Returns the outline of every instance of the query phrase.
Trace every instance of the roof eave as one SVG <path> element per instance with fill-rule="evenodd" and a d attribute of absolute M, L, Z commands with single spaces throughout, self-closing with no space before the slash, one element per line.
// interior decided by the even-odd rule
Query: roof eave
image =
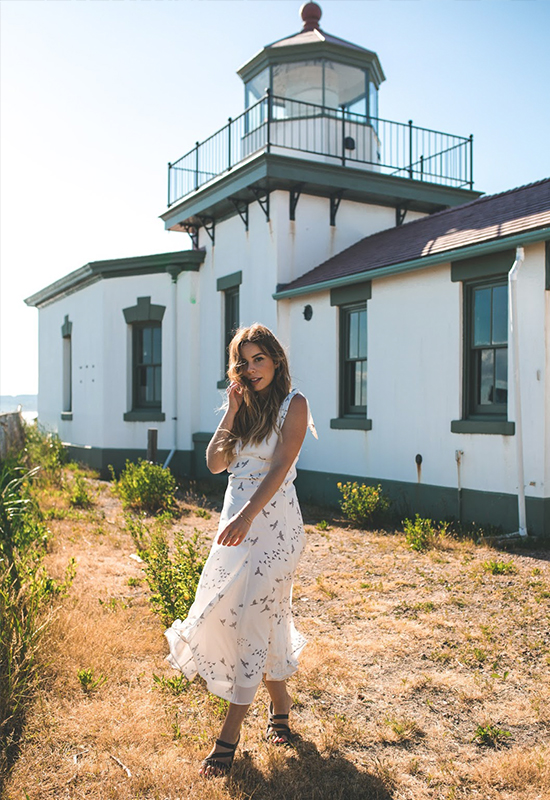
<path fill-rule="evenodd" d="M 412 271 L 463 259 L 484 255 L 502 250 L 503 248 L 518 247 L 550 239 L 550 226 L 540 229 L 513 235 L 437 253 L 432 255 L 392 264 L 370 270 L 366 270 L 337 278 L 291 289 L 276 291 L 272 296 L 276 301 L 333 289 L 338 287 Z"/>

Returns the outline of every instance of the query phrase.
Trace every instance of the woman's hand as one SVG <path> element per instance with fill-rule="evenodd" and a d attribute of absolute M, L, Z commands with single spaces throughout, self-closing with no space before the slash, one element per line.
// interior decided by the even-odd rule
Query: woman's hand
<path fill-rule="evenodd" d="M 228 408 L 231 413 L 236 414 L 240 407 L 243 401 L 243 388 L 238 382 L 232 382 L 227 389 Z"/>
<path fill-rule="evenodd" d="M 251 522 L 247 521 L 240 513 L 233 516 L 219 535 L 217 542 L 218 544 L 228 546 L 235 546 L 240 544 L 246 536 L 251 526 Z"/>

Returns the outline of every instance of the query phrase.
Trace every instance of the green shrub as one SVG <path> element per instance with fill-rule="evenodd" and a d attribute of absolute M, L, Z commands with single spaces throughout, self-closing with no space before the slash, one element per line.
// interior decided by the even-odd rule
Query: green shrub
<path fill-rule="evenodd" d="M 488 724 L 484 726 L 478 725 L 471 742 L 476 742 L 481 745 L 495 747 L 504 742 L 511 736 L 510 732 L 492 724 Z"/>
<path fill-rule="evenodd" d="M 154 610 L 161 618 L 164 624 L 169 625 L 177 618 L 184 619 L 187 615 L 195 596 L 196 590 L 205 561 L 204 551 L 200 533 L 196 528 L 191 539 L 185 539 L 183 532 L 176 533 L 173 550 L 169 547 L 165 532 L 158 526 L 151 532 L 141 519 L 132 521 L 127 516 L 127 526 L 138 549 L 144 565 L 145 576 L 151 592 L 150 601 Z"/>
<path fill-rule="evenodd" d="M 80 685 L 83 691 L 88 694 L 97 689 L 107 681 L 107 677 L 102 674 L 97 678 L 94 677 L 94 672 L 92 668 L 78 670 L 77 675 Z"/>
<path fill-rule="evenodd" d="M 380 484 L 376 486 L 369 486 L 355 482 L 350 482 L 343 484 L 339 482 L 337 485 L 342 495 L 340 506 L 345 517 L 363 527 L 367 527 L 374 524 L 382 524 L 387 518 L 390 507 L 390 502 L 383 494 Z"/>
<path fill-rule="evenodd" d="M 118 481 L 114 477 L 114 472 L 111 467 L 115 492 L 120 498 L 124 508 L 129 508 L 146 511 L 152 513 L 173 509 L 175 505 L 176 482 L 169 469 L 140 459 L 137 463 L 127 460 L 126 465 Z"/>
<path fill-rule="evenodd" d="M 75 478 L 69 490 L 69 502 L 71 506 L 84 509 L 88 508 L 93 505 L 93 497 L 89 490 L 85 479 L 80 474 L 76 474 Z"/>
<path fill-rule="evenodd" d="M 509 574 L 514 574 L 518 572 L 516 565 L 512 562 L 490 560 L 483 563 L 483 569 L 488 572 L 494 575 Z"/>
<path fill-rule="evenodd" d="M 434 546 L 440 539 L 446 535 L 449 525 L 450 524 L 441 522 L 437 524 L 430 519 L 425 519 L 416 514 L 415 520 L 407 519 L 403 521 L 406 542 L 412 550 L 420 552 L 424 551 Z"/>
<path fill-rule="evenodd" d="M 63 480 L 63 467 L 68 459 L 67 451 L 57 434 L 47 432 L 36 423 L 25 425 L 25 451 L 28 465 L 32 467 L 39 465 L 40 469 L 39 479 L 60 486 Z"/>

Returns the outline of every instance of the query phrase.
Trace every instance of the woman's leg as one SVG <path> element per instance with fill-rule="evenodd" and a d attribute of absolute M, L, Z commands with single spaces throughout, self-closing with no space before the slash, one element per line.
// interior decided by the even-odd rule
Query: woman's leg
<path fill-rule="evenodd" d="M 230 744 L 235 744 L 239 738 L 242 724 L 250 705 L 241 705 L 230 703 L 225 720 L 220 733 L 219 739 Z M 212 777 L 220 774 L 224 774 L 228 771 L 227 768 L 231 761 L 230 759 L 220 759 L 218 767 L 216 764 L 203 764 L 200 770 L 200 774 L 206 777 Z M 216 754 L 230 753 L 231 749 L 215 744 L 207 758 L 215 758 Z"/>
<path fill-rule="evenodd" d="M 264 677 L 264 681 L 272 702 L 271 714 L 274 716 L 279 715 L 284 715 L 288 717 L 289 712 L 292 704 L 292 700 L 287 690 L 286 681 L 277 681 L 269 680 Z M 285 744 L 289 742 L 289 736 L 286 732 L 272 728 L 273 732 L 271 735 L 268 728 L 268 737 L 274 744 Z M 285 725 L 285 720 L 279 720 L 279 722 Z"/>

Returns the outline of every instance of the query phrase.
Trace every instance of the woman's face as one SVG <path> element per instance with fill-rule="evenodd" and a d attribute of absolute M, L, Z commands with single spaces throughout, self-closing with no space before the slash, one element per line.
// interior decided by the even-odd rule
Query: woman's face
<path fill-rule="evenodd" d="M 250 384 L 255 392 L 261 394 L 265 393 L 272 382 L 275 374 L 276 365 L 272 358 L 264 352 L 255 344 L 249 342 L 242 345 L 240 349 L 241 358 L 244 363 L 241 374 Z"/>

